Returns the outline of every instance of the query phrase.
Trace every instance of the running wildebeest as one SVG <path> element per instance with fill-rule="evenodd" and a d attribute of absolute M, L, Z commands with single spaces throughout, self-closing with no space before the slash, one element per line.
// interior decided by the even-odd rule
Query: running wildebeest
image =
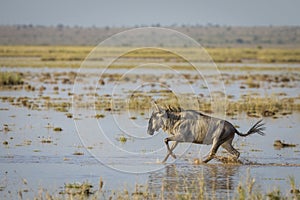
<path fill-rule="evenodd" d="M 240 154 L 232 145 L 232 143 L 235 133 L 243 137 L 256 133 L 264 136 L 264 129 L 262 120 L 260 120 L 252 126 L 248 132 L 244 134 L 241 133 L 228 121 L 216 118 L 206 115 L 194 110 L 182 110 L 179 108 L 175 109 L 173 108 L 163 109 L 154 102 L 154 110 L 149 120 L 147 133 L 152 135 L 160 129 L 161 129 L 171 135 L 164 140 L 167 147 L 168 153 L 162 162 L 166 161 L 170 155 L 176 159 L 175 155 L 172 151 L 174 150 L 178 143 L 183 142 L 212 145 L 209 153 L 203 161 L 205 164 L 215 157 L 217 150 L 221 146 L 225 149 L 237 159 Z M 168 142 L 173 141 L 174 142 L 170 149 Z"/>

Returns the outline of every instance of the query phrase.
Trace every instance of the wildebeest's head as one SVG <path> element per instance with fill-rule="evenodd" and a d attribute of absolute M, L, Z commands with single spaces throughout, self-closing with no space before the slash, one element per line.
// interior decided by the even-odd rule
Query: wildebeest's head
<path fill-rule="evenodd" d="M 147 132 L 149 135 L 153 135 L 155 131 L 156 132 L 161 128 L 162 128 L 164 124 L 164 120 L 167 118 L 167 114 L 166 110 L 160 107 L 154 102 L 153 103 L 153 107 L 154 109 L 148 123 L 148 128 Z"/>

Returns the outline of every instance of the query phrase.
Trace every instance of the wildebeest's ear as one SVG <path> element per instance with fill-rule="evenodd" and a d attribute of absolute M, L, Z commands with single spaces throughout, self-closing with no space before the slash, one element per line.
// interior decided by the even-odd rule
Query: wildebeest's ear
<path fill-rule="evenodd" d="M 152 100 L 152 105 L 155 111 L 162 112 L 163 112 L 163 109 L 155 102 L 157 101 Z"/>

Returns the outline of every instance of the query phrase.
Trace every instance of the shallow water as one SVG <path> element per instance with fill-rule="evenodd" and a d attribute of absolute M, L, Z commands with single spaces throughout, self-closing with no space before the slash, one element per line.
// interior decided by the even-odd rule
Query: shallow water
<path fill-rule="evenodd" d="M 192 195 L 197 195 L 199 186 L 204 181 L 207 197 L 213 197 L 232 198 L 235 194 L 236 188 L 240 182 L 246 179 L 247 172 L 255 180 L 265 193 L 277 187 L 287 194 L 291 188 L 287 177 L 294 176 L 298 187 L 300 182 L 300 113 L 296 112 L 286 115 L 277 114 L 277 118 L 263 118 L 266 125 L 266 136 L 254 135 L 244 138 L 236 136 L 232 144 L 241 152 L 240 161 L 244 164 L 238 165 L 223 164 L 216 160 L 204 165 L 194 165 L 194 159 L 203 157 L 208 153 L 210 146 L 190 144 L 181 144 L 174 150 L 179 159 L 169 158 L 167 164 L 158 163 L 165 157 L 166 150 L 163 140 L 167 135 L 161 131 L 153 136 L 146 135 L 150 109 L 142 112 L 126 111 L 121 112 L 111 111 L 96 111 L 92 109 L 70 109 L 69 112 L 73 113 L 73 118 L 67 118 L 66 113 L 43 107 L 37 110 L 14 106 L 6 102 L 0 102 L 0 153 L 0 198 L 16 199 L 20 190 L 25 199 L 37 196 L 40 188 L 45 188 L 51 193 L 59 193 L 63 188 L 65 183 L 81 182 L 86 181 L 91 182 L 96 188 L 101 176 L 104 182 L 104 191 L 116 190 L 126 188 L 132 192 L 137 184 L 146 185 L 149 192 L 158 194 L 167 198 L 190 191 Z M 49 96 L 56 101 L 63 99 L 71 102 L 72 98 L 68 93 L 73 91 L 73 84 L 51 83 L 42 83 L 33 78 L 28 82 L 36 87 L 45 86 L 46 90 L 41 94 L 37 91 L 15 90 L 6 90 L 0 91 L 0 96 L 22 97 L 26 96 L 38 99 L 40 95 Z M 297 79 L 289 83 L 294 85 L 290 88 L 279 87 L 268 83 L 263 83 L 261 88 L 252 88 L 243 89 L 239 88 L 240 82 L 236 81 L 225 85 L 226 92 L 238 99 L 244 94 L 248 94 L 252 92 L 268 96 L 274 93 L 284 92 L 287 97 L 298 97 L 300 83 Z M 106 80 L 106 84 L 97 89 L 98 95 L 111 94 L 113 89 L 115 95 L 122 97 L 129 95 L 131 90 L 136 90 L 135 86 L 142 84 L 141 80 L 124 82 L 120 81 L 117 85 L 117 89 Z M 243 113 L 226 119 L 232 122 L 241 132 L 245 132 L 259 119 L 250 117 Z M 70 72 L 74 69 L 44 69 L 22 68 L 23 72 L 29 71 L 33 77 L 38 77 L 40 72 Z M 203 80 L 198 80 L 193 83 L 196 93 L 210 94 Z M 293 148 L 274 149 L 273 144 L 276 139 L 298 145 Z M 177 80 L 174 75 L 168 83 L 180 90 L 185 90 L 185 80 Z M 168 78 L 171 71 L 160 71 L 148 69 L 144 74 L 160 75 Z M 96 83 L 99 70 L 91 69 L 90 83 Z M 91 92 L 83 82 L 76 92 L 87 94 Z M 121 74 L 126 73 L 126 69 L 113 69 L 110 74 Z M 228 156 L 221 147 L 217 155 Z M 62 132 L 53 131 L 53 127 L 62 127 Z M 104 114 L 104 118 L 94 118 L 95 114 Z M 154 89 L 165 89 L 163 85 L 158 85 Z M 54 91 L 54 86 L 59 86 L 59 93 Z M 142 73 L 133 70 L 129 75 Z M 180 73 L 190 73 L 190 71 L 180 71 Z M 147 91 L 146 87 L 137 89 Z M 4 68 L 0 70 L 17 70 Z M 121 137 L 127 138 L 122 142 Z"/>
<path fill-rule="evenodd" d="M 218 197 L 232 197 L 235 189 L 241 180 L 245 180 L 248 168 L 250 174 L 262 188 L 264 192 L 279 186 L 284 192 L 289 190 L 288 176 L 295 176 L 296 183 L 300 183 L 300 149 L 299 145 L 293 148 L 286 148 L 279 150 L 274 149 L 273 144 L 274 140 L 279 139 L 289 143 L 299 143 L 299 126 L 300 114 L 296 113 L 276 119 L 263 119 L 266 123 L 266 136 L 254 135 L 246 138 L 236 137 L 233 145 L 238 148 L 241 153 L 240 160 L 245 164 L 241 165 L 225 165 L 215 160 L 205 165 L 193 165 L 194 158 L 203 157 L 209 150 L 209 146 L 180 144 L 175 153 L 181 156 L 174 162 L 174 158 L 169 158 L 168 164 L 157 163 L 158 160 L 162 160 L 166 152 L 163 142 L 165 134 L 161 132 L 153 137 L 146 136 L 145 127 L 147 123 L 146 116 L 138 116 L 134 123 L 125 123 L 130 121 L 127 113 L 115 114 L 106 113 L 104 119 L 96 119 L 83 113 L 80 122 L 88 126 L 91 121 L 95 123 L 102 121 L 101 126 L 105 134 L 109 133 L 107 140 L 97 140 L 102 134 L 97 127 L 90 126 L 85 130 L 94 134 L 83 135 L 75 126 L 74 120 L 68 118 L 62 113 L 51 110 L 36 111 L 23 108 L 17 108 L 6 103 L 0 103 L 1 107 L 9 110 L 0 110 L 2 127 L 6 123 L 11 130 L 6 132 L 1 130 L 1 141 L 8 141 L 8 145 L 1 144 L 0 167 L 1 171 L 0 184 L 1 188 L 0 196 L 4 198 L 14 198 L 18 195 L 18 191 L 27 189 L 29 192 L 23 192 L 23 197 L 30 198 L 37 195 L 39 188 L 46 188 L 50 192 L 60 192 L 65 183 L 89 181 L 97 186 L 101 176 L 104 182 L 104 189 L 109 190 L 125 187 L 132 191 L 135 184 L 146 184 L 150 192 L 161 194 L 161 188 L 164 187 L 164 195 L 169 197 L 173 195 L 183 193 L 187 187 L 193 192 L 204 178 L 208 195 L 214 195 Z M 241 114 L 238 119 L 230 120 L 233 124 L 240 126 L 239 130 L 245 132 L 257 120 Z M 121 126 L 125 131 L 118 128 L 111 119 L 116 114 L 119 120 L 124 122 Z M 124 144 L 118 140 L 119 135 L 125 135 L 128 139 Z M 54 127 L 62 127 L 63 131 L 55 132 L 50 128 L 46 128 L 50 125 Z M 51 139 L 52 143 L 41 143 L 42 138 Z M 228 155 L 220 149 L 217 155 Z M 73 155 L 74 152 L 82 152 L 84 155 Z M 135 129 L 136 134 L 126 135 Z M 85 147 L 93 147 L 87 151 Z M 176 187 L 176 193 L 172 192 Z M 82 145 L 82 140 L 86 145 Z"/>

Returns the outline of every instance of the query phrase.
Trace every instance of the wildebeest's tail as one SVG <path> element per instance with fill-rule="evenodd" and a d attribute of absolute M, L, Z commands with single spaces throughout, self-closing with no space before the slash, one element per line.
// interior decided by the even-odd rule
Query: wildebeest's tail
<path fill-rule="evenodd" d="M 261 135 L 265 135 L 265 133 L 263 131 L 265 130 L 264 123 L 261 122 L 264 120 L 260 120 L 254 124 L 247 133 L 243 134 L 238 132 L 239 131 L 235 132 L 240 136 L 244 137 L 249 135 L 252 134 L 257 133 Z"/>

